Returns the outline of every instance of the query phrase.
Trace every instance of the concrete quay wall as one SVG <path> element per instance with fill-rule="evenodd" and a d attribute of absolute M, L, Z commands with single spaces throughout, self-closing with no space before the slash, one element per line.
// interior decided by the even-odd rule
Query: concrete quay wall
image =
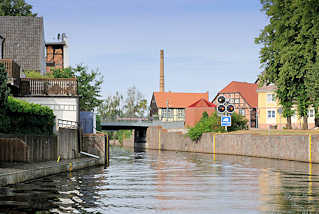
<path fill-rule="evenodd" d="M 93 158 L 87 158 L 87 156 L 78 153 L 77 136 L 75 136 L 76 132 L 71 130 L 65 130 L 63 135 L 49 137 L 39 136 L 27 136 L 23 139 L 27 141 L 27 143 L 18 138 L 13 138 L 9 136 L 0 138 L 0 186 L 4 186 L 9 184 L 13 184 L 46 176 L 89 167 L 103 165 L 105 164 L 105 135 L 84 135 L 81 141 L 81 150 L 88 153 L 99 156 L 99 159 Z M 45 157 L 47 151 L 53 155 Z"/>
<path fill-rule="evenodd" d="M 149 127 L 147 131 L 146 149 L 166 150 L 177 151 L 193 152 L 218 154 L 239 155 L 247 156 L 268 158 L 290 160 L 306 162 L 319 163 L 319 135 L 287 135 L 283 136 L 271 135 L 232 134 L 223 134 L 205 133 L 198 142 L 194 142 L 187 136 L 178 132 L 170 132 L 160 127 Z"/>
<path fill-rule="evenodd" d="M 104 164 L 104 160 L 100 159 L 90 158 L 81 158 L 77 159 L 69 160 L 64 160 L 59 162 L 55 161 L 41 162 L 30 164 L 21 164 L 21 163 L 14 165 L 9 165 L 8 168 L 0 168 L 0 186 L 5 186 L 10 184 L 14 184 L 51 175 L 66 172 L 71 172 L 71 171 L 85 168 Z"/>
<path fill-rule="evenodd" d="M 61 159 L 72 159 L 80 157 L 79 153 L 78 144 L 78 134 L 77 130 L 73 129 L 60 128 L 57 136 L 43 136 L 23 135 L 19 136 L 13 135 L 0 135 L 0 161 L 7 161 L 36 162 L 42 161 L 57 160 L 59 156 Z"/>

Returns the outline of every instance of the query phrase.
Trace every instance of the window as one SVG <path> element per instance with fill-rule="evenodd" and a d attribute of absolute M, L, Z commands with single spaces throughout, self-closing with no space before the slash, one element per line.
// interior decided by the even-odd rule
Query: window
<path fill-rule="evenodd" d="M 239 97 L 238 99 L 237 97 L 235 100 L 234 98 L 235 103 L 239 103 L 240 101 Z"/>
<path fill-rule="evenodd" d="M 232 98 L 230 98 L 229 101 L 230 103 L 234 103 L 234 99 Z"/>
<path fill-rule="evenodd" d="M 267 118 L 275 118 L 276 113 L 275 110 L 268 110 L 267 113 Z"/>
<path fill-rule="evenodd" d="M 167 118 L 167 109 L 162 109 L 162 118 Z"/>
<path fill-rule="evenodd" d="M 314 117 L 314 110 L 312 109 L 310 109 L 308 113 L 309 118 L 310 117 Z"/>
<path fill-rule="evenodd" d="M 164 108 L 166 109 L 162 109 L 162 118 L 169 118 L 173 117 L 173 110 L 172 109 L 168 109 Z"/>
<path fill-rule="evenodd" d="M 245 110 L 243 109 L 239 109 L 239 114 L 243 116 L 245 116 Z"/>
<path fill-rule="evenodd" d="M 184 109 L 178 109 L 178 118 L 180 119 L 184 119 Z"/>
<path fill-rule="evenodd" d="M 273 102 L 275 102 L 275 95 L 273 94 L 267 94 L 267 101 L 268 103 Z"/>

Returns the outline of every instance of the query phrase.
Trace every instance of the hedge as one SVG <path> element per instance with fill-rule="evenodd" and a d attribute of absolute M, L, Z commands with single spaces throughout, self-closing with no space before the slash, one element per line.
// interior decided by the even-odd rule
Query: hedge
<path fill-rule="evenodd" d="M 53 129 L 55 118 L 52 110 L 48 107 L 30 103 L 10 97 L 8 97 L 8 101 L 6 107 L 5 114 L 0 115 L 0 133 L 25 134 L 29 134 L 52 135 L 53 133 Z"/>

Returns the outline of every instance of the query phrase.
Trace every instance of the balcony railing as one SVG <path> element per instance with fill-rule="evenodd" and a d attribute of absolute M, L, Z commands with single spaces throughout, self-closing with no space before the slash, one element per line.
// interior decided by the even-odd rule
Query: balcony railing
<path fill-rule="evenodd" d="M 50 79 L 28 78 L 21 78 L 20 93 L 21 96 L 49 96 L 47 95 L 54 96 L 77 96 L 77 82 L 76 78 L 66 78 Z"/>

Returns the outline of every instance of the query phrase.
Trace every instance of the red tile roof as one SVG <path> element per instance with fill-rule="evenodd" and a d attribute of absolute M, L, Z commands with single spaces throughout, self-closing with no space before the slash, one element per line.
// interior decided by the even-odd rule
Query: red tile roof
<path fill-rule="evenodd" d="M 168 107 L 171 108 L 185 108 L 202 98 L 208 100 L 208 92 L 204 93 L 190 93 L 170 92 L 154 92 L 153 95 L 155 98 L 156 103 L 158 108 L 166 108 L 167 106 L 167 100 L 168 102 Z"/>
<path fill-rule="evenodd" d="M 201 107 L 212 107 L 212 108 L 216 107 L 216 105 L 212 103 L 205 99 L 201 98 L 201 99 L 197 101 L 189 106 L 188 107 L 188 108 Z"/>
<path fill-rule="evenodd" d="M 232 82 L 219 92 L 219 94 L 222 93 L 232 93 L 237 92 L 241 94 L 241 95 L 251 107 L 256 108 L 257 108 L 258 104 L 258 96 L 256 91 L 258 87 L 258 85 L 253 83 L 242 82 L 232 81 Z"/>

